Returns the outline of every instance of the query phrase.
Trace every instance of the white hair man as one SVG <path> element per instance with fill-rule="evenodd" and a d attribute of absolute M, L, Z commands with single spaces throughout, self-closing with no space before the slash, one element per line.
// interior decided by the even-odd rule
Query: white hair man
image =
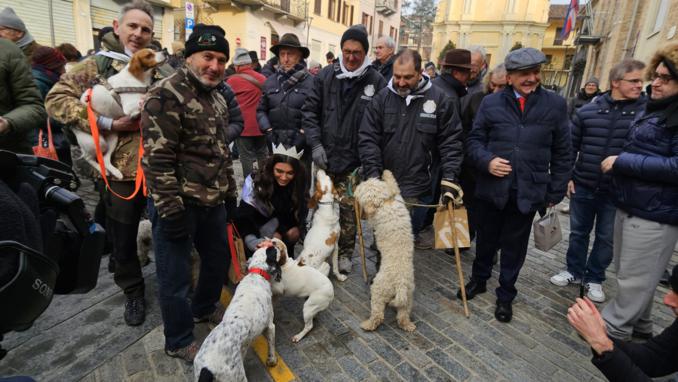
<path fill-rule="evenodd" d="M 373 65 L 384 78 L 388 82 L 391 78 L 393 74 L 393 62 L 395 58 L 395 52 L 396 44 L 393 38 L 389 36 L 382 36 L 377 41 L 375 48 L 375 60 Z"/>

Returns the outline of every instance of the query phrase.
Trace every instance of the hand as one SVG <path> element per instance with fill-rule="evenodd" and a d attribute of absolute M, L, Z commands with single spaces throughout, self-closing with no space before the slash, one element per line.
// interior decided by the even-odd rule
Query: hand
<path fill-rule="evenodd" d="M 569 322 L 593 349 L 599 355 L 606 351 L 613 350 L 613 344 L 607 335 L 605 323 L 594 304 L 587 298 L 577 298 L 575 303 L 568 309 L 567 318 Z"/>
<path fill-rule="evenodd" d="M 140 118 L 133 118 L 129 116 L 124 116 L 113 121 L 113 123 L 111 127 L 111 131 L 117 132 L 121 132 L 138 131 L 140 128 Z"/>
<path fill-rule="evenodd" d="M 568 183 L 567 188 L 567 197 L 570 198 L 571 198 L 574 193 L 575 195 L 575 185 L 573 181 L 571 179 Z"/>
<path fill-rule="evenodd" d="M 273 246 L 273 242 L 269 239 L 270 240 L 264 240 L 260 242 L 256 245 L 256 248 L 268 248 Z"/>
<path fill-rule="evenodd" d="M 4 133 L 5 131 L 9 129 L 9 121 L 6 119 L 2 117 L 0 117 L 0 133 Z"/>
<path fill-rule="evenodd" d="M 328 162 L 326 153 L 322 145 L 316 145 L 312 150 L 312 157 L 313 161 L 316 165 L 322 169 L 327 169 L 327 162 Z"/>
<path fill-rule="evenodd" d="M 511 173 L 512 169 L 508 160 L 498 157 L 496 157 L 490 161 L 488 168 L 489 172 L 493 175 L 499 177 L 503 177 Z"/>
<path fill-rule="evenodd" d="M 460 187 L 450 180 L 444 178 L 441 182 L 441 191 L 442 203 L 445 205 L 452 203 L 458 204 L 461 203 L 463 193 Z"/>
<path fill-rule="evenodd" d="M 603 173 L 607 173 L 611 171 L 612 171 L 613 166 L 618 156 L 608 156 L 608 157 L 604 159 L 601 163 L 601 169 Z"/>
<path fill-rule="evenodd" d="M 169 217 L 161 218 L 161 227 L 168 239 L 173 240 L 179 240 L 186 239 L 189 235 L 189 223 L 187 213 L 184 211 Z"/>

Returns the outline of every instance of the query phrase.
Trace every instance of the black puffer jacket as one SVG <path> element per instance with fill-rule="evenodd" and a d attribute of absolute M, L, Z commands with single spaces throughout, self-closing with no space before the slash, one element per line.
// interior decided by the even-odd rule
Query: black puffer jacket
<path fill-rule="evenodd" d="M 571 99 L 568 103 L 568 114 L 571 118 L 573 116 L 574 112 L 584 105 L 590 103 L 594 98 L 600 94 L 598 91 L 591 95 L 585 93 L 584 89 L 581 89 L 576 96 Z"/>
<path fill-rule="evenodd" d="M 465 86 L 449 74 L 441 74 L 432 80 L 433 84 L 441 89 L 445 95 L 452 98 L 454 104 L 456 105 L 457 115 L 461 115 L 461 98 L 465 96 L 467 93 Z"/>
<path fill-rule="evenodd" d="M 573 114 L 570 124 L 572 135 L 573 157 L 576 161 L 573 176 L 573 180 L 577 186 L 582 186 L 598 191 L 608 191 L 611 175 L 601 173 L 601 162 L 608 156 L 617 155 L 621 152 L 627 136 L 629 127 L 639 112 L 644 109 L 646 100 L 643 96 L 638 100 L 628 100 L 614 101 L 608 92 L 596 98 L 593 102 L 583 106 Z"/>
<path fill-rule="evenodd" d="M 301 110 L 306 98 L 313 88 L 313 77 L 304 70 L 305 74 L 302 80 L 297 82 L 293 87 L 289 88 L 283 75 L 279 73 L 269 76 L 264 84 L 263 93 L 257 111 L 257 120 L 263 133 L 271 129 L 271 141 L 276 144 L 282 143 L 288 147 L 293 145 L 300 149 L 305 148 L 305 136 L 301 133 L 302 123 L 302 114 Z"/>
<path fill-rule="evenodd" d="M 393 75 L 393 64 L 395 60 L 395 55 L 392 55 L 383 65 L 379 60 L 375 60 L 372 65 L 384 78 L 387 83 L 390 81 Z"/>
<path fill-rule="evenodd" d="M 358 153 L 358 131 L 365 107 L 369 104 L 377 93 L 386 86 L 386 81 L 373 67 L 369 66 L 361 76 L 350 79 L 338 79 L 337 75 L 342 73 L 338 62 L 322 69 L 314 79 L 313 91 L 309 94 L 302 109 L 303 119 L 302 125 L 305 132 L 308 146 L 312 148 L 322 144 L 328 157 L 328 172 L 332 174 L 339 174 L 351 171 L 361 165 Z"/>
<path fill-rule="evenodd" d="M 463 157 L 461 134 L 461 127 L 452 99 L 444 94 L 439 88 L 432 86 L 426 76 L 425 82 L 408 106 L 405 99 L 388 88 L 382 89 L 366 109 L 360 128 L 360 136 L 359 151 L 364 173 L 369 177 L 379 177 L 384 169 L 390 170 L 394 175 L 404 197 L 416 197 L 431 194 L 432 168 L 439 160 L 442 167 L 443 177 L 456 182 Z"/>

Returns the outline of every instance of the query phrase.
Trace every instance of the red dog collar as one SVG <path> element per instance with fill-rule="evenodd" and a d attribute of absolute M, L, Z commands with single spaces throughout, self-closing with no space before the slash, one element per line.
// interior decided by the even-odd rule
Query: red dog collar
<path fill-rule="evenodd" d="M 269 273 L 262 269 L 258 268 L 251 268 L 250 270 L 249 268 L 249 273 L 253 273 L 258 274 L 265 278 L 268 281 L 270 281 L 271 277 Z"/>

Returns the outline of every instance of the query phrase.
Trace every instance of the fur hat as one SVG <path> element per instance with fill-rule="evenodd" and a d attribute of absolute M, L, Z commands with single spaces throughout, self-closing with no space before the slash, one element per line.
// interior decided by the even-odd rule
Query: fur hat
<path fill-rule="evenodd" d="M 365 53 L 369 53 L 369 48 L 368 35 L 365 26 L 361 24 L 357 24 L 348 28 L 343 34 L 341 38 L 340 45 L 343 48 L 344 41 L 350 40 L 354 40 L 360 42 L 364 49 Z"/>
<path fill-rule="evenodd" d="M 200 23 L 195 26 L 193 31 L 185 45 L 184 57 L 188 57 L 197 52 L 204 51 L 214 51 L 224 53 L 228 61 L 229 57 L 229 46 L 228 42 L 225 38 L 225 31 L 220 27 L 216 25 L 208 25 Z"/>
<path fill-rule="evenodd" d="M 646 69 L 646 80 L 651 81 L 654 75 L 656 69 L 660 63 L 664 63 L 664 64 L 674 78 L 678 79 L 678 43 L 672 43 L 666 45 L 655 53 L 649 63 Z"/>
<path fill-rule="evenodd" d="M 248 50 L 243 48 L 236 48 L 235 53 L 233 60 L 233 64 L 237 66 L 251 64 L 252 60 Z"/>

